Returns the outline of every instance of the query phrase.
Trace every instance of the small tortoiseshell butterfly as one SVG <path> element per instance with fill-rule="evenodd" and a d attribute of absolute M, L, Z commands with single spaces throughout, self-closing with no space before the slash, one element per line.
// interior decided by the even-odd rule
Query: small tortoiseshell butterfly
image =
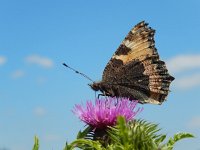
<path fill-rule="evenodd" d="M 107 96 L 116 97 L 127 97 L 133 100 L 137 100 L 141 103 L 161 104 L 166 98 L 169 92 L 169 88 L 170 84 L 174 79 L 169 73 L 164 62 L 159 59 L 159 55 L 155 47 L 154 36 L 155 32 L 152 28 L 148 27 L 148 24 L 143 21 L 136 25 L 128 34 L 122 42 L 106 66 L 103 72 L 102 80 L 99 82 L 94 82 L 88 85 L 95 91 L 101 91 L 103 95 Z M 77 73 L 79 73 L 85 76 L 85 75 L 73 69 Z M 70 67 L 65 64 L 65 66 Z"/>

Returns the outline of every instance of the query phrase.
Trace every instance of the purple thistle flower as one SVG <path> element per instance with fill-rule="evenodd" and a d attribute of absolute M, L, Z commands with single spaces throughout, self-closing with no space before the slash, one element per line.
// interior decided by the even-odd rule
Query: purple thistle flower
<path fill-rule="evenodd" d="M 99 129 L 105 128 L 108 126 L 113 126 L 117 123 L 116 122 L 118 116 L 122 116 L 125 117 L 126 121 L 128 121 L 132 120 L 137 113 L 143 109 L 138 108 L 135 112 L 135 108 L 137 104 L 137 101 L 131 101 L 127 98 L 115 98 L 107 97 L 109 98 L 100 99 L 96 99 L 95 103 L 93 106 L 92 101 L 87 101 L 86 106 L 86 108 L 83 107 L 83 105 L 75 105 L 75 107 L 73 111 L 73 113 L 77 115 L 80 119 L 81 120 L 92 127 L 96 129 L 98 128 Z"/>

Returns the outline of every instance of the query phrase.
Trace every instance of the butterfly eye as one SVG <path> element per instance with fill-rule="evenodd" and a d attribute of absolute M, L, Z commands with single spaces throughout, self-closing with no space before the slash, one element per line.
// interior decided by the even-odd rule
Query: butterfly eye
<path fill-rule="evenodd" d="M 95 91 L 99 91 L 100 89 L 100 85 L 97 83 L 93 82 L 92 84 L 87 84 Z"/>

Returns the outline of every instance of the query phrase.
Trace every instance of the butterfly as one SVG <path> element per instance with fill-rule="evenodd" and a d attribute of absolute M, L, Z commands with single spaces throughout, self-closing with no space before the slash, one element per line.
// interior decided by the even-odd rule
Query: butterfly
<path fill-rule="evenodd" d="M 95 91 L 101 91 L 103 96 L 120 97 L 126 97 L 132 100 L 136 100 L 140 103 L 162 104 L 166 99 L 169 92 L 169 88 L 170 84 L 174 79 L 168 72 L 165 62 L 159 59 L 159 55 L 155 47 L 155 43 L 154 38 L 155 30 L 148 26 L 148 24 L 143 21 L 134 26 L 122 42 L 107 64 L 103 72 L 102 80 L 98 82 L 92 82 L 89 86 Z M 81 74 L 87 78 L 92 81 L 90 78 L 83 74 L 64 64 L 66 66 L 73 70 L 77 73 Z"/>
<path fill-rule="evenodd" d="M 120 97 L 127 97 L 133 100 L 137 100 L 141 103 L 145 103 L 160 104 L 165 100 L 169 92 L 169 88 L 170 84 L 174 79 L 168 72 L 164 61 L 159 60 L 159 55 L 155 46 L 154 38 L 155 30 L 148 26 L 148 24 L 143 21 L 135 25 L 131 30 L 122 42 L 110 60 L 107 64 L 103 72 L 102 80 L 99 82 L 95 82 L 89 85 L 94 91 L 101 91 L 105 96 Z"/>

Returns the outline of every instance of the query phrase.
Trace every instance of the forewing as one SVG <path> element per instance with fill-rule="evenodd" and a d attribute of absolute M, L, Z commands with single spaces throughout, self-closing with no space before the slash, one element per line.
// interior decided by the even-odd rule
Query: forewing
<path fill-rule="evenodd" d="M 148 103 L 161 104 L 166 98 L 168 94 L 169 90 L 169 84 L 175 79 L 169 75 L 168 71 L 164 62 L 159 59 L 159 56 L 155 47 L 154 36 L 155 30 L 147 26 L 149 25 L 143 21 L 136 25 L 128 34 L 114 54 L 111 59 L 108 63 L 103 73 L 102 82 L 110 84 L 116 86 L 117 90 L 119 96 L 136 98 L 143 103 Z"/>

